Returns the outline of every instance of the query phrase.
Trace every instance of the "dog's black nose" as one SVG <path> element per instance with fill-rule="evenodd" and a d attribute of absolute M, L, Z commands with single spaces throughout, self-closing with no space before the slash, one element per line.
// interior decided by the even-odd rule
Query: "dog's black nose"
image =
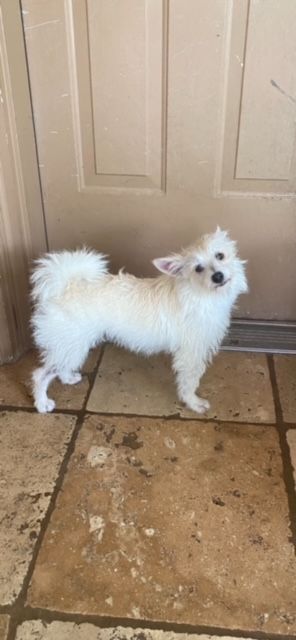
<path fill-rule="evenodd" d="M 212 281 L 216 284 L 221 284 L 223 282 L 224 278 L 224 276 L 222 272 L 218 271 L 212 275 Z"/>

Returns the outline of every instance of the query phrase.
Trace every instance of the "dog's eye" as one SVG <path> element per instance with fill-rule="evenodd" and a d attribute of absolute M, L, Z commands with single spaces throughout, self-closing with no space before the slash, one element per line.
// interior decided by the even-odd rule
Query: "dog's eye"
<path fill-rule="evenodd" d="M 195 268 L 195 271 L 198 273 L 200 273 L 204 271 L 204 267 L 203 266 L 199 264 L 199 266 L 198 264 Z"/>
<path fill-rule="evenodd" d="M 215 256 L 217 260 L 223 260 L 225 256 L 224 255 L 222 252 L 218 252 Z"/>

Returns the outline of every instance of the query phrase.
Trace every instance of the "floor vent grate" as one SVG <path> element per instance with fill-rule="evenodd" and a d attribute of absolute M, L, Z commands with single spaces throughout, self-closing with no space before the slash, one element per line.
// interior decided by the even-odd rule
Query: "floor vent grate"
<path fill-rule="evenodd" d="M 234 320 L 231 325 L 230 330 L 223 343 L 222 349 L 226 350 L 276 353 L 296 354 L 296 323 L 287 323 L 241 320 Z"/>

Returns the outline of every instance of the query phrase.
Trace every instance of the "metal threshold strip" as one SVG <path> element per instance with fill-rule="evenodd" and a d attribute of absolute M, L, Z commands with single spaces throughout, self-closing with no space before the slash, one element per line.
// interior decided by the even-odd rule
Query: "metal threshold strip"
<path fill-rule="evenodd" d="M 288 322 L 283 322 L 240 320 L 233 320 L 228 334 L 223 342 L 222 349 L 226 350 L 271 353 L 296 354 L 296 323 Z"/>

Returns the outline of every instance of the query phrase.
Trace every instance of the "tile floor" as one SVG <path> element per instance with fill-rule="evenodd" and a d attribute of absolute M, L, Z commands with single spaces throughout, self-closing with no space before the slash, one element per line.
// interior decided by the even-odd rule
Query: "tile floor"
<path fill-rule="evenodd" d="M 32 352 L 17 363 L 0 367 L 0 640 L 187 640 L 189 634 L 195 640 L 235 637 L 296 639 L 296 357 L 221 352 L 203 379 L 200 393 L 211 400 L 211 410 L 203 417 L 196 416 L 178 404 L 168 359 L 160 357 L 147 360 L 109 346 L 92 352 L 84 368 L 83 382 L 76 386 L 52 385 L 51 393 L 58 405 L 54 414 L 40 416 L 34 411 L 27 381 L 36 359 Z"/>

